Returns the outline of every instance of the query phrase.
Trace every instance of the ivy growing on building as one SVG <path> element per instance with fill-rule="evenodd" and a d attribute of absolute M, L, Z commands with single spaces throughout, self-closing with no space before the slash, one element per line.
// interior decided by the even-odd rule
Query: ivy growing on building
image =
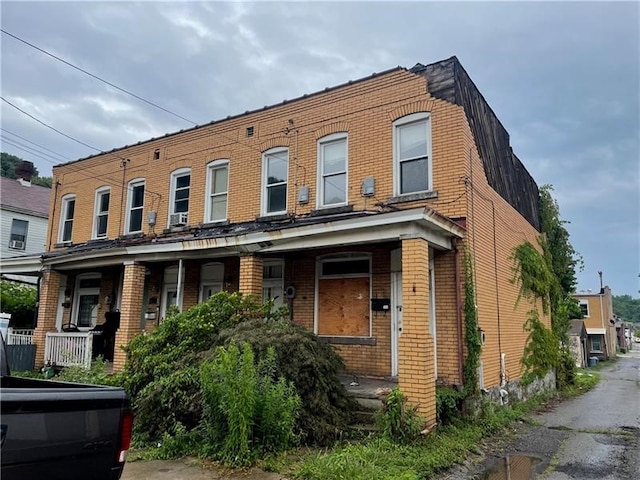
<path fill-rule="evenodd" d="M 475 294 L 473 268 L 473 264 L 470 252 L 466 249 L 464 258 L 465 264 L 464 293 L 465 293 L 464 306 L 465 332 L 465 340 L 467 351 L 467 356 L 464 368 L 464 387 L 466 396 L 470 396 L 479 392 L 478 372 L 482 343 L 478 321 Z"/>

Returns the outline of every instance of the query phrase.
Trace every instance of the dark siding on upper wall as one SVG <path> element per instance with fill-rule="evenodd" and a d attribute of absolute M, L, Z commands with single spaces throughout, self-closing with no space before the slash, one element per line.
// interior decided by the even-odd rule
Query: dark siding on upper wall
<path fill-rule="evenodd" d="M 429 93 L 435 97 L 463 107 L 477 146 L 479 155 L 483 162 L 486 176 L 489 184 L 540 232 L 539 201 L 539 190 L 535 181 L 511 149 L 508 133 L 456 57 L 425 66 L 418 63 L 410 72 L 425 76 Z"/>

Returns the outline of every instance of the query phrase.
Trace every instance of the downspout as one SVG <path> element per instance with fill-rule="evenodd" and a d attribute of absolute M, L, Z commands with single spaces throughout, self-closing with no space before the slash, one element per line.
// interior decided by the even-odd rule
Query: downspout
<path fill-rule="evenodd" d="M 464 354 L 463 345 L 462 310 L 463 306 L 460 279 L 460 257 L 457 238 L 453 238 L 454 256 L 454 274 L 456 309 L 457 341 L 458 353 L 458 371 L 461 386 L 464 386 Z"/>

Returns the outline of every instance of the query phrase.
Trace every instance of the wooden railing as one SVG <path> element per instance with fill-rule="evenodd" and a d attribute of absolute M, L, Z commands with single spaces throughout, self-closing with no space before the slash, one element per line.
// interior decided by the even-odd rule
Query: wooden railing
<path fill-rule="evenodd" d="M 34 329 L 14 329 L 9 326 L 8 332 L 7 345 L 30 345 L 34 343 L 33 340 L 34 339 L 33 335 Z"/>
<path fill-rule="evenodd" d="M 54 333 L 50 332 L 46 333 L 45 348 L 45 361 L 56 366 L 82 366 L 86 368 L 90 368 L 92 355 L 92 334 L 89 332 L 66 332 Z"/>

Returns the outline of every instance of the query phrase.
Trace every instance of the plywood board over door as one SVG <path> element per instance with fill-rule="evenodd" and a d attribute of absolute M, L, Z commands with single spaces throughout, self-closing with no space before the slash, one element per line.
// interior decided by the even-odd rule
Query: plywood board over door
<path fill-rule="evenodd" d="M 318 320 L 318 334 L 336 336 L 370 336 L 370 286 L 368 277 L 361 278 L 342 278 L 320 279 L 318 287 L 318 299 L 319 303 Z"/>

